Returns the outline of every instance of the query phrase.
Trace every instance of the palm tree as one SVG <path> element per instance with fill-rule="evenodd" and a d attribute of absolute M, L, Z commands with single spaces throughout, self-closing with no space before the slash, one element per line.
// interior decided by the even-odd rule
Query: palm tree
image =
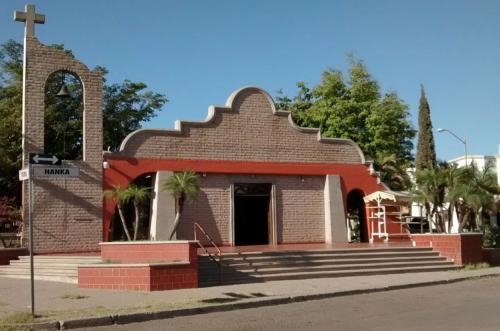
<path fill-rule="evenodd" d="M 128 240 L 133 240 L 137 240 L 138 231 L 140 220 L 140 215 L 139 206 L 147 200 L 149 196 L 149 188 L 145 187 L 140 187 L 134 184 L 130 184 L 127 188 L 123 189 L 118 186 L 113 186 L 113 189 L 108 190 L 104 191 L 104 196 L 108 198 L 112 198 L 116 202 L 119 214 L 122 224 L 125 233 Z M 133 202 L 135 218 L 134 225 L 134 235 L 132 239 L 126 225 L 126 219 L 123 210 L 123 206 L 131 202 Z"/>
<path fill-rule="evenodd" d="M 481 172 L 473 162 L 470 166 L 459 168 L 455 165 L 446 165 L 441 163 L 434 167 L 416 172 L 416 179 L 417 187 L 413 192 L 413 200 L 424 204 L 427 212 L 428 219 L 432 220 L 435 215 L 436 220 L 435 224 L 438 231 L 440 232 L 444 231 L 444 223 L 438 211 L 443 208 L 446 202 L 449 204 L 448 209 L 448 228 L 451 229 L 451 224 L 454 209 L 457 215 L 459 227 L 457 232 L 462 232 L 466 228 L 477 230 L 480 218 L 483 213 L 496 210 L 494 195 L 500 193 L 500 189 L 497 183 L 497 179 L 495 174 L 492 170 L 492 165 L 487 164 Z"/>
<path fill-rule="evenodd" d="M 456 189 L 460 181 L 461 175 L 461 169 L 455 164 L 449 164 L 445 163 L 440 165 L 445 169 L 444 175 L 443 173 L 446 188 L 445 201 L 448 205 L 447 211 L 448 225 L 448 232 L 451 232 L 453 220 L 453 211 L 458 209 L 458 204 L 460 200 L 460 193 Z"/>
<path fill-rule="evenodd" d="M 199 192 L 199 187 L 197 181 L 198 176 L 193 172 L 188 170 L 177 173 L 175 173 L 164 181 L 162 184 L 162 190 L 171 192 L 174 197 L 176 201 L 176 214 L 173 229 L 168 239 L 171 240 L 177 230 L 179 224 L 181 213 L 183 212 L 184 204 L 186 200 L 194 200 Z"/>
<path fill-rule="evenodd" d="M 439 165 L 416 171 L 416 188 L 412 192 L 413 200 L 423 204 L 426 210 L 426 217 L 429 222 L 433 222 L 438 232 L 444 232 L 445 230 L 443 218 L 439 212 L 443 207 L 445 201 L 446 191 L 446 168 Z"/>
<path fill-rule="evenodd" d="M 500 189 L 497 183 L 497 179 L 491 165 L 488 164 L 480 171 L 473 162 L 470 166 L 461 169 L 457 181 L 449 188 L 450 196 L 455 196 L 456 200 L 457 215 L 459 220 L 459 232 L 462 232 L 464 228 L 468 225 L 473 228 L 477 228 L 478 223 L 473 221 L 478 220 L 483 212 L 496 210 L 494 195 L 500 193 Z"/>
<path fill-rule="evenodd" d="M 139 206 L 148 200 L 150 194 L 148 187 L 140 187 L 134 184 L 130 184 L 125 190 L 124 198 L 124 202 L 127 203 L 132 200 L 134 208 L 135 219 L 134 226 L 134 232 L 133 241 L 137 240 L 138 231 L 140 220 L 140 215 Z"/>
<path fill-rule="evenodd" d="M 127 196 L 127 194 L 126 189 L 123 189 L 119 186 L 113 186 L 113 188 L 108 190 L 103 191 L 103 195 L 105 198 L 109 198 L 111 199 L 116 203 L 122 225 L 123 228 L 127 238 L 130 242 L 131 238 L 131 237 L 127 228 L 126 224 L 126 220 L 123 211 L 123 206 L 126 200 Z"/>

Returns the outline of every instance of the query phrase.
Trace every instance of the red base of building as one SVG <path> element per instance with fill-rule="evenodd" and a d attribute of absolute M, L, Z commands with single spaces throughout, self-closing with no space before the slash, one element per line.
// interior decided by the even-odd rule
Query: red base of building
<path fill-rule="evenodd" d="M 15 260 L 19 258 L 19 256 L 22 256 L 30 254 L 26 248 L 3 248 L 1 249 L 0 250 L 0 265 L 8 265 L 10 262 L 10 260 Z"/>
<path fill-rule="evenodd" d="M 416 247 L 432 247 L 434 250 L 439 252 L 441 256 L 444 256 L 457 265 L 463 265 L 469 263 L 479 263 L 483 262 L 483 257 L 481 237 L 481 233 L 467 233 L 463 234 L 413 234 L 412 239 Z"/>
<path fill-rule="evenodd" d="M 483 259 L 484 261 L 492 266 L 500 266 L 500 248 L 483 248 Z"/>
<path fill-rule="evenodd" d="M 78 288 L 92 288 L 122 290 L 136 290 L 151 291 L 187 288 L 198 288 L 197 241 L 156 242 L 127 242 L 101 243 L 101 254 L 102 264 L 78 266 Z"/>

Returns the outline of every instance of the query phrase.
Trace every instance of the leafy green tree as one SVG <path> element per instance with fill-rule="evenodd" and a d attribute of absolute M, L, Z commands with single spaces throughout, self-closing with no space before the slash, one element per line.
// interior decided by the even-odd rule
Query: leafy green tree
<path fill-rule="evenodd" d="M 174 196 L 176 203 L 176 214 L 174 222 L 174 226 L 172 231 L 169 237 L 169 240 L 172 239 L 177 230 L 179 224 L 180 218 L 184 208 L 184 204 L 186 200 L 194 200 L 199 192 L 199 187 L 197 182 L 198 176 L 194 172 L 190 171 L 185 171 L 176 173 L 166 179 L 162 184 L 162 190 L 170 192 Z"/>
<path fill-rule="evenodd" d="M 103 146 L 105 149 L 116 150 L 120 145 L 124 138 L 130 133 L 141 128 L 141 123 L 149 121 L 156 116 L 156 112 L 160 110 L 163 106 L 168 101 L 164 95 L 146 90 L 147 85 L 141 82 L 133 82 L 129 80 L 125 80 L 121 83 L 107 84 L 104 78 L 103 105 Z M 108 72 L 106 68 L 98 66 L 96 69 L 101 71 L 104 77 Z"/>
<path fill-rule="evenodd" d="M 17 178 L 22 156 L 21 143 L 23 46 L 14 40 L 10 40 L 0 45 L 0 119 L 0 195 L 14 195 L 20 198 L 21 192 L 21 185 Z M 46 86 L 45 107 L 45 152 L 58 154 L 67 159 L 77 159 L 82 157 L 82 93 L 81 82 L 73 75 L 62 72 L 55 72 L 48 80 Z M 145 84 L 126 80 L 120 83 L 112 84 L 107 84 L 104 78 L 103 114 L 103 126 L 104 134 L 103 149 L 116 149 L 124 138 L 132 131 L 140 128 L 141 123 L 151 120 L 167 101 L 164 95 L 148 91 Z M 70 92 L 70 97 L 62 99 L 56 96 L 63 82 L 63 78 Z M 102 72 L 104 77 L 107 71 L 104 67 L 96 67 Z M 50 46 L 63 50 L 63 45 Z M 65 50 L 71 56 L 71 51 Z"/>
<path fill-rule="evenodd" d="M 20 183 L 17 178 L 19 169 L 21 168 L 22 154 L 21 142 L 22 94 L 22 45 L 10 40 L 0 46 L 0 170 L 0 195 L 16 196 L 18 201 L 20 201 Z"/>
<path fill-rule="evenodd" d="M 392 183 L 391 188 L 395 190 L 404 190 L 411 187 L 412 183 L 410 178 L 405 168 L 398 164 L 397 160 L 394 154 L 378 160 L 377 164 L 378 163 L 381 170 L 381 180 L 385 183 Z"/>
<path fill-rule="evenodd" d="M 419 104 L 419 108 L 418 123 L 419 127 L 417 149 L 415 164 L 417 170 L 425 169 L 436 165 L 436 156 L 434 140 L 430 115 L 430 108 L 425 93 L 423 85 L 421 85 L 421 92 Z"/>
<path fill-rule="evenodd" d="M 392 91 L 382 95 L 377 81 L 372 78 L 363 62 L 348 55 L 349 69 L 346 79 L 340 70 L 330 69 L 323 72 L 320 83 L 311 89 L 303 82 L 297 83 L 298 91 L 296 97 L 290 98 L 279 92 L 276 98 L 276 104 L 279 109 L 291 111 L 293 119 L 299 126 L 320 128 L 324 137 L 335 137 L 351 139 L 357 143 L 366 155 L 374 160 L 375 168 L 380 171 L 386 179 L 392 177 L 384 175 L 385 171 L 380 163 L 383 159 L 394 156 L 397 167 L 403 169 L 412 161 L 411 153 L 413 146 L 412 140 L 415 134 L 409 119 L 408 107 L 399 97 L 396 92 Z M 392 187 L 400 187 L 401 182 L 387 182 Z"/>

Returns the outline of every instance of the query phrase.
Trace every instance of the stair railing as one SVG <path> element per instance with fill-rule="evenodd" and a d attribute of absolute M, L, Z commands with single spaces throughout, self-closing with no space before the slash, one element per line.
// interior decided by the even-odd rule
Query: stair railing
<path fill-rule="evenodd" d="M 198 244 L 215 264 L 216 264 L 219 270 L 219 280 L 222 284 L 223 276 L 223 256 L 221 251 L 219 247 L 215 243 L 212 239 L 201 226 L 199 223 L 195 222 L 194 225 L 194 238 Z M 208 250 L 201 242 L 198 238 L 197 233 L 199 232 L 204 235 L 205 239 L 214 247 L 217 253 L 215 254 L 218 258 L 218 259 L 211 253 Z"/>

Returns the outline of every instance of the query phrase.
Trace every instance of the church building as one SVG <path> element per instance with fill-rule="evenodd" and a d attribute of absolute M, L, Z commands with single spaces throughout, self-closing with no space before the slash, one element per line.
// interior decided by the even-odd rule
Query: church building
<path fill-rule="evenodd" d="M 34 23 L 43 23 L 43 15 L 35 13 L 33 5 L 27 5 L 25 12 L 18 13 L 19 20 L 25 22 L 24 54 L 23 141 L 23 169 L 30 165 L 29 153 L 47 153 L 44 122 L 47 83 L 54 74 L 74 76 L 82 88 L 82 120 L 81 159 L 63 160 L 63 167 L 78 169 L 77 177 L 52 168 L 46 176 L 34 178 L 31 195 L 25 181 L 23 187 L 23 205 L 28 206 L 28 195 L 32 198 L 33 249 L 38 253 L 96 252 L 100 249 L 99 242 L 118 239 L 112 237 L 112 220 L 117 208 L 113 199 L 103 199 L 103 191 L 115 187 L 125 188 L 131 183 L 143 180 L 151 185 L 152 191 L 147 240 L 167 240 L 172 229 L 175 216 L 175 202 L 170 193 L 161 191 L 162 182 L 175 172 L 190 170 L 198 174 L 199 193 L 196 199 L 186 203 L 176 235 L 177 239 L 194 239 L 195 224 L 205 230 L 217 245 L 235 246 L 248 245 L 274 245 L 296 243 L 321 243 L 348 242 L 347 217 L 354 214 L 360 222 L 359 241 L 369 241 L 369 229 L 363 197 L 385 188 L 357 145 L 348 139 L 322 137 L 319 129 L 297 127 L 289 112 L 277 110 L 270 95 L 257 87 L 241 88 L 230 95 L 224 106 L 210 106 L 205 122 L 177 121 L 174 130 L 156 129 L 141 129 L 127 135 L 117 152 L 102 152 L 102 78 L 99 70 L 89 70 L 87 66 L 65 52 L 40 43 L 34 33 Z M 24 208 L 24 219 L 29 219 L 28 208 Z"/>
<path fill-rule="evenodd" d="M 166 240 L 172 229 L 175 215 L 175 204 L 172 195 L 161 190 L 161 183 L 175 171 L 191 170 L 197 173 L 200 192 L 195 200 L 186 203 L 177 233 L 177 239 L 193 239 L 193 225 L 197 222 L 218 245 L 270 245 L 294 243 L 320 243 L 347 242 L 346 216 L 349 209 L 360 215 L 364 215 L 363 196 L 385 188 L 370 169 L 360 148 L 352 140 L 322 137 L 318 129 L 297 127 L 289 112 L 277 110 L 270 95 L 257 87 L 244 87 L 232 93 L 224 106 L 210 106 L 205 122 L 176 121 L 175 130 L 143 129 L 131 133 L 122 143 L 119 152 L 104 154 L 104 189 L 114 186 L 125 187 L 140 175 L 150 177 L 154 192 L 151 205 L 151 240 Z M 107 199 L 104 203 L 103 239 L 108 240 L 111 221 L 115 208 L 114 202 Z M 368 241 L 368 223 L 361 217 L 361 241 Z"/>

